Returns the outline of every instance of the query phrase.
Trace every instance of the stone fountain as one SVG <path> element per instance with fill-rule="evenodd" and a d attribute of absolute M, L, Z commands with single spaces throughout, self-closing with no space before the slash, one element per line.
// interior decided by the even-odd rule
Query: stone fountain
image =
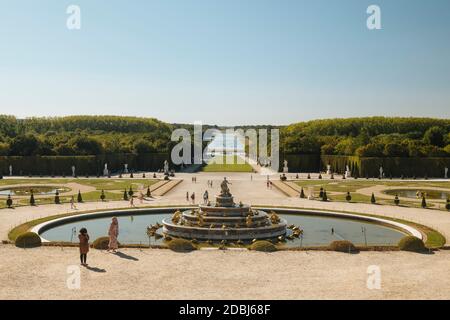
<path fill-rule="evenodd" d="M 200 205 L 196 208 L 188 210 L 182 212 L 178 210 L 174 213 L 172 217 L 163 220 L 163 235 L 179 238 L 220 241 L 221 240 L 239 240 L 270 239 L 285 235 L 287 231 L 287 222 L 279 217 L 276 213 L 268 214 L 261 210 L 252 209 L 250 206 L 242 203 L 236 204 L 230 191 L 228 186 L 229 182 L 225 178 L 221 184 L 221 190 L 220 194 L 216 196 L 216 202 Z"/>

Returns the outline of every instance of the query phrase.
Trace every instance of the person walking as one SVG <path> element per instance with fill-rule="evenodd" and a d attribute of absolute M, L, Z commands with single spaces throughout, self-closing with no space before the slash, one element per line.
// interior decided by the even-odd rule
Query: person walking
<path fill-rule="evenodd" d="M 73 195 L 72 194 L 70 201 L 71 209 L 76 209 L 75 200 Z"/>
<path fill-rule="evenodd" d="M 189 201 L 189 192 L 186 192 L 186 201 Z"/>
<path fill-rule="evenodd" d="M 133 196 L 130 196 L 130 207 L 134 207 L 134 200 Z"/>
<path fill-rule="evenodd" d="M 79 237 L 79 239 L 80 261 L 82 266 L 87 266 L 87 254 L 89 251 L 89 236 L 86 228 L 81 228 L 79 232 L 78 239 Z"/>
<path fill-rule="evenodd" d="M 194 191 L 191 195 L 192 204 L 195 204 L 195 193 Z"/>
<path fill-rule="evenodd" d="M 118 248 L 118 241 L 117 239 L 119 234 L 119 230 L 118 219 L 115 217 L 113 217 L 109 228 L 108 235 L 109 237 L 108 252 L 111 251 L 115 253 Z"/>
<path fill-rule="evenodd" d="M 204 204 L 207 204 L 208 203 L 209 195 L 207 190 L 206 189 L 203 195 Z"/>

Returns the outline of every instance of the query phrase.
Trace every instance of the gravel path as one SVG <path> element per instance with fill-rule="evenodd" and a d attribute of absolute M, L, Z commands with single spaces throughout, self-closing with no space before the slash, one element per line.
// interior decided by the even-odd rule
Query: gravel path
<path fill-rule="evenodd" d="M 78 268 L 78 248 L 56 248 L 18 249 L 10 245 L 0 245 L 0 299 L 195 299 L 395 299 L 450 299 L 450 279 L 447 275 L 450 271 L 450 251 L 443 251 L 430 255 L 399 252 L 364 252 L 352 255 L 332 252 L 278 252 L 269 254 L 245 251 L 198 251 L 187 254 L 155 249 L 151 250 L 123 249 L 121 257 L 92 249 L 88 256 L 88 262 L 93 270 L 81 267 L 81 290 L 68 289 L 66 283 L 68 276 L 67 267 L 72 265 Z M 367 289 L 368 269 L 371 265 L 379 266 L 381 273 L 381 289 Z"/>

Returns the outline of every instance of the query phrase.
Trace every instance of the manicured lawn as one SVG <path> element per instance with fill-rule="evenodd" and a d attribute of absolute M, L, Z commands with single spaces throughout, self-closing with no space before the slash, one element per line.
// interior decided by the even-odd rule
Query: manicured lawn
<path fill-rule="evenodd" d="M 228 156 L 224 157 L 222 156 L 218 156 L 210 160 L 211 161 L 207 165 L 202 168 L 202 171 L 207 172 L 253 172 L 253 169 L 250 164 L 246 163 L 238 163 L 238 157 L 236 156 Z M 243 159 L 239 159 L 241 161 Z"/>
<path fill-rule="evenodd" d="M 76 183 L 88 186 L 95 187 L 96 191 L 82 193 L 82 198 L 84 202 L 91 202 L 100 201 L 101 190 L 105 190 L 106 201 L 114 201 L 123 199 L 123 192 L 131 187 L 135 193 L 140 189 L 146 190 L 147 187 L 152 185 L 159 181 L 155 179 L 143 179 L 97 178 L 85 178 L 75 179 L 71 178 L 63 179 L 56 178 L 54 179 L 12 179 L 0 180 L 0 186 L 23 184 L 34 185 L 57 184 L 63 186 L 69 183 Z M 36 197 L 35 200 L 36 205 L 50 204 L 54 203 L 54 195 L 50 195 L 46 197 Z M 29 198 L 15 198 L 13 195 L 14 206 L 24 206 L 29 205 Z M 61 193 L 60 198 L 61 203 L 69 203 L 71 197 Z M 0 208 L 6 208 L 6 198 L 0 200 Z M 75 201 L 77 201 L 77 195 L 74 195 Z"/>
<path fill-rule="evenodd" d="M 309 187 L 314 187 L 314 196 L 318 199 L 320 187 L 323 187 L 327 192 L 328 199 L 331 201 L 335 201 L 346 202 L 346 193 L 350 191 L 352 199 L 351 202 L 358 203 L 371 203 L 371 196 L 360 194 L 356 192 L 359 189 L 371 187 L 379 185 L 389 187 L 417 187 L 418 189 L 422 189 L 438 187 L 443 188 L 450 188 L 450 183 L 446 182 L 421 181 L 416 182 L 412 181 L 396 181 L 372 179 L 360 179 L 356 180 L 352 178 L 348 179 L 342 179 L 338 177 L 333 180 L 303 180 L 295 181 L 296 184 L 304 188 L 305 195 L 308 195 Z M 400 199 L 400 206 L 418 208 L 422 207 L 420 199 L 412 199 L 408 200 Z M 394 205 L 393 199 L 387 195 L 384 197 L 376 196 L 376 203 L 381 204 Z M 427 208 L 438 208 L 438 206 L 430 200 L 427 200 Z M 338 192 L 341 194 L 332 194 L 332 192 Z M 441 210 L 445 210 L 442 204 L 441 205 Z"/>

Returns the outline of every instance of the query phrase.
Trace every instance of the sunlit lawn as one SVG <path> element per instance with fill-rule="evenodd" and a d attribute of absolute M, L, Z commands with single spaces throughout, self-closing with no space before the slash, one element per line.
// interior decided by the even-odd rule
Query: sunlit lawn
<path fill-rule="evenodd" d="M 251 172 L 254 170 L 249 163 L 239 163 L 238 160 L 241 162 L 244 160 L 239 158 L 235 155 L 233 156 L 227 156 L 225 157 L 221 156 L 217 156 L 210 160 L 208 164 L 202 168 L 202 171 L 207 172 Z"/>

